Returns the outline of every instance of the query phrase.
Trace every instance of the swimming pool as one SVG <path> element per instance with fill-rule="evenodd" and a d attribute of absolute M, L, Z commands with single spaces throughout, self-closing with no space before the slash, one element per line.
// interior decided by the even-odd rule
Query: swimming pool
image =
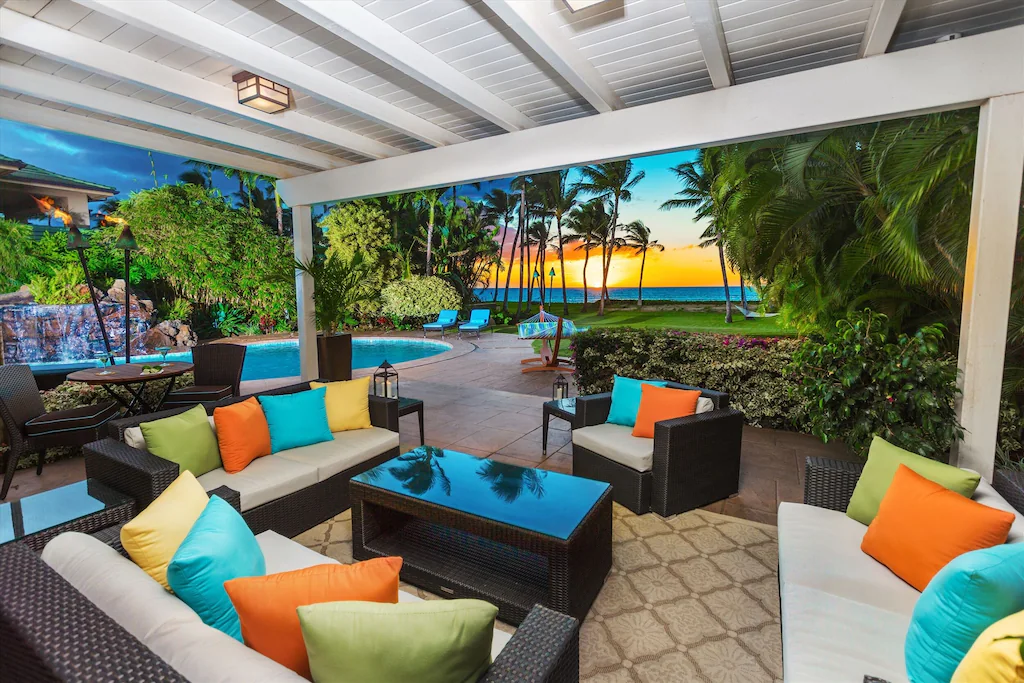
<path fill-rule="evenodd" d="M 385 359 L 392 364 L 425 358 L 450 350 L 452 346 L 440 341 L 400 338 L 360 337 L 352 339 L 352 368 L 357 369 L 378 367 Z M 250 380 L 297 376 L 300 372 L 297 340 L 283 340 L 249 344 L 243 368 L 242 380 Z M 32 363 L 31 368 L 39 370 L 56 370 L 66 366 L 80 368 L 91 361 L 79 361 L 62 363 Z M 191 352 L 168 353 L 167 359 L 191 361 Z M 161 357 L 157 355 L 133 356 L 132 361 L 159 361 Z M 95 365 L 101 365 L 100 361 L 96 361 Z"/>

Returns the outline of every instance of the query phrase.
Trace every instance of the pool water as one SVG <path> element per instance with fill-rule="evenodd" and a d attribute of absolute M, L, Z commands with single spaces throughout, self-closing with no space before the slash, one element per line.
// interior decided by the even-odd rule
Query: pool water
<path fill-rule="evenodd" d="M 377 367 L 385 360 L 393 364 L 429 357 L 450 350 L 451 346 L 440 341 L 397 338 L 352 338 L 352 368 L 356 369 Z M 298 376 L 300 372 L 297 339 L 249 344 L 243 367 L 242 380 L 251 380 Z M 61 363 L 32 363 L 31 367 L 38 370 L 59 368 L 64 366 L 81 368 L 86 361 Z M 167 353 L 167 360 L 191 361 L 191 352 Z M 132 361 L 161 361 L 160 354 L 133 356 Z M 96 360 L 97 367 L 102 363 Z"/>

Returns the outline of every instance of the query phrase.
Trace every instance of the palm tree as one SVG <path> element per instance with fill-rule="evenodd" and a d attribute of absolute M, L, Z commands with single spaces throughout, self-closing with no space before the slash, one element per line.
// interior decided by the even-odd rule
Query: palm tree
<path fill-rule="evenodd" d="M 415 200 L 427 213 L 427 222 L 425 244 L 425 274 L 428 276 L 432 275 L 432 252 L 433 236 L 435 224 L 436 212 L 446 188 L 432 188 L 418 191 L 415 195 Z"/>
<path fill-rule="evenodd" d="M 612 208 L 604 251 L 602 255 L 602 289 L 598 315 L 604 316 L 605 302 L 608 298 L 607 281 L 616 241 L 615 231 L 619 216 L 620 202 L 629 202 L 632 198 L 632 190 L 646 176 L 644 171 L 633 172 L 633 162 L 628 160 L 612 162 L 585 167 L 580 169 L 583 179 L 579 186 L 580 191 L 595 195 L 600 198 L 612 200 Z"/>
<path fill-rule="evenodd" d="M 575 206 L 567 218 L 567 227 L 569 232 L 563 237 L 563 244 L 579 243 L 584 252 L 583 281 L 583 299 L 582 312 L 588 311 L 587 269 L 589 262 L 590 251 L 602 247 L 609 223 L 609 213 L 603 200 L 595 199 L 580 205 Z"/>
<path fill-rule="evenodd" d="M 324 258 L 320 258 L 315 255 L 306 261 L 295 260 L 295 269 L 312 276 L 314 283 L 314 307 L 313 316 L 316 327 L 327 336 L 333 336 L 345 323 L 346 317 L 353 312 L 357 305 L 366 301 L 369 295 L 362 283 L 368 271 L 361 252 L 355 252 L 348 260 L 334 252 Z"/>
<path fill-rule="evenodd" d="M 682 163 L 670 169 L 684 186 L 675 194 L 680 198 L 667 200 L 661 204 L 660 210 L 669 210 L 683 208 L 696 208 L 695 220 L 708 220 L 707 227 L 701 237 L 700 247 L 718 246 L 724 291 L 727 323 L 732 323 L 731 303 L 725 253 L 726 216 L 727 212 L 728 190 L 719 180 L 722 151 L 717 149 L 701 149 L 695 161 Z"/>
<path fill-rule="evenodd" d="M 547 214 L 554 218 L 557 234 L 557 244 L 561 274 L 561 282 L 563 301 L 563 316 L 569 316 L 566 291 L 564 253 L 562 249 L 563 239 L 562 224 L 563 220 L 577 204 L 577 197 L 580 191 L 579 186 L 571 186 L 567 183 L 570 168 L 541 175 L 540 187 L 542 192 L 542 198 Z"/>
<path fill-rule="evenodd" d="M 642 255 L 641 267 L 639 277 L 637 306 L 643 306 L 643 278 L 647 251 L 652 250 L 663 252 L 666 248 L 656 240 L 651 240 L 651 230 L 640 220 L 636 220 L 624 226 L 626 235 L 623 242 L 623 246 L 634 250 L 634 254 Z"/>
<path fill-rule="evenodd" d="M 498 258 L 498 264 L 495 273 L 495 281 L 493 302 L 497 302 L 498 294 L 498 279 L 503 266 L 501 258 L 503 254 L 508 228 L 514 216 L 518 198 L 514 195 L 510 194 L 499 188 L 496 188 L 486 194 L 483 201 L 485 205 L 491 214 L 502 221 L 502 234 Z M 512 263 L 514 259 L 515 243 L 514 239 L 512 250 L 507 271 L 505 290 L 505 301 L 507 302 L 508 277 L 510 276 Z"/>
<path fill-rule="evenodd" d="M 528 201 L 527 192 L 532 183 L 532 177 L 528 175 L 513 178 L 511 187 L 519 190 L 519 203 L 517 235 L 519 239 L 520 256 L 519 273 L 519 294 L 515 317 L 518 319 L 521 313 L 523 297 L 524 262 L 528 260 L 529 249 L 527 243 L 528 239 L 527 230 L 530 208 Z M 527 303 L 527 311 L 529 311 L 530 303 L 528 298 Z"/>

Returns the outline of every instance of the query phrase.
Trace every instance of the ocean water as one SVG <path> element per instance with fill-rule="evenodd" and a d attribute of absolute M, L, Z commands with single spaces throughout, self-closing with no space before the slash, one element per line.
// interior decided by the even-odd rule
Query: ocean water
<path fill-rule="evenodd" d="M 723 287 L 644 287 L 643 296 L 645 302 L 658 301 L 689 302 L 725 302 Z M 616 287 L 608 289 L 611 300 L 636 301 L 639 290 L 634 287 Z M 583 288 L 569 287 L 566 291 L 566 297 L 569 303 L 583 303 Z M 556 284 L 554 290 L 545 292 L 547 301 L 558 303 L 562 302 L 562 289 Z M 493 301 L 495 288 L 479 288 L 475 291 L 483 302 Z M 740 299 L 740 287 L 733 285 L 730 289 L 731 300 L 738 303 Z M 588 297 L 590 301 L 598 301 L 600 289 L 588 287 Z M 754 289 L 747 287 L 747 301 L 759 301 L 758 294 Z M 515 288 L 509 288 L 509 301 L 519 301 L 519 292 Z M 539 290 L 535 286 L 532 301 L 540 301 Z M 498 297 L 499 302 L 503 297 L 503 288 L 499 288 Z M 526 300 L 526 290 L 524 289 L 522 300 Z"/>

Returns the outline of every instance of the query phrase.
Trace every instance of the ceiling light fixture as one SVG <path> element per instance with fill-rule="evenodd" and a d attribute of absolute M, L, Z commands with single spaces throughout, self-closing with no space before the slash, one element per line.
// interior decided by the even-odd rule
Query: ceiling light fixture
<path fill-rule="evenodd" d="M 570 12 L 574 12 L 585 9 L 604 1 L 605 0 L 563 0 L 564 4 L 569 8 Z"/>
<path fill-rule="evenodd" d="M 236 73 L 232 78 L 236 84 L 238 100 L 239 103 L 267 113 L 277 113 L 290 108 L 290 89 L 286 86 L 277 83 L 247 71 Z"/>

